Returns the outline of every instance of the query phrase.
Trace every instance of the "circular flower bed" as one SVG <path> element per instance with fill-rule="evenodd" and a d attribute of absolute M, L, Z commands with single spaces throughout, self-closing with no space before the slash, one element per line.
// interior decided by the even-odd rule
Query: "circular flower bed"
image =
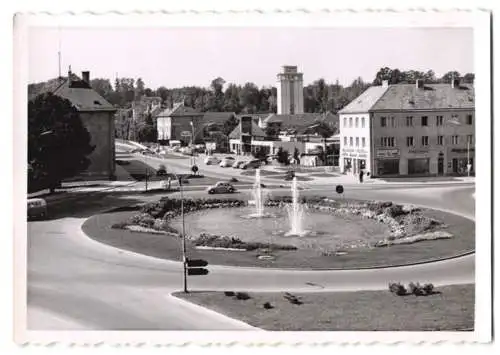
<path fill-rule="evenodd" d="M 326 213 L 341 217 L 346 216 L 357 216 L 361 219 L 371 219 L 388 227 L 390 232 L 386 237 L 368 247 L 388 247 L 392 245 L 409 244 L 427 240 L 448 239 L 454 237 L 451 233 L 441 230 L 447 226 L 440 221 L 423 214 L 421 209 L 410 205 L 401 205 L 390 202 L 336 200 L 320 197 L 302 198 L 301 202 L 311 211 Z M 189 213 L 209 209 L 242 207 L 247 205 L 246 201 L 231 199 L 190 199 L 162 198 L 160 201 L 144 205 L 139 213 L 133 216 L 127 221 L 115 224 L 111 227 L 148 232 L 160 232 L 179 236 L 178 231 L 170 226 L 170 221 L 180 215 L 183 207 L 185 213 Z M 205 247 L 244 250 L 268 249 L 281 250 L 297 250 L 296 246 L 269 243 L 249 242 L 241 240 L 237 235 L 231 236 L 202 233 L 198 236 L 188 236 L 193 244 L 197 247 Z M 268 200 L 265 206 L 282 209 L 292 202 L 290 197 L 282 197 Z M 322 250 L 326 254 L 340 251 L 336 250 Z"/>

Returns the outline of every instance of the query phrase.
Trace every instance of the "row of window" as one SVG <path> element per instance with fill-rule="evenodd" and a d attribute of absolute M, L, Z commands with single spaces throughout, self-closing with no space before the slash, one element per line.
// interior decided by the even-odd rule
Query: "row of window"
<path fill-rule="evenodd" d="M 353 121 L 356 123 L 355 124 L 354 128 L 359 128 L 361 121 L 361 128 L 365 128 L 365 117 L 359 117 L 355 117 L 355 120 L 353 120 L 353 118 L 354 117 L 349 117 L 349 119 L 346 117 L 344 117 L 343 122 L 343 127 L 347 128 L 348 127 L 352 128 L 353 126 Z M 349 125 L 346 123 L 349 122 Z"/>
<path fill-rule="evenodd" d="M 392 147 L 396 146 L 395 137 L 380 137 L 380 145 L 384 147 Z M 406 147 L 412 147 L 416 145 L 415 138 L 412 136 L 408 136 L 406 139 Z M 451 144 L 456 145 L 461 144 L 460 136 L 456 135 L 451 135 Z M 420 145 L 423 146 L 429 146 L 429 136 L 421 136 Z M 439 134 L 436 138 L 436 145 L 444 145 L 444 136 Z M 473 135 L 466 135 L 466 143 L 473 144 Z"/>
<path fill-rule="evenodd" d="M 396 121 L 395 117 L 380 117 L 380 127 L 396 127 Z M 441 115 L 437 115 L 435 118 L 435 126 L 444 126 L 444 117 Z M 420 116 L 420 126 L 429 126 L 429 116 Z M 412 116 L 406 116 L 406 127 L 413 127 L 415 122 L 414 117 Z M 448 122 L 452 124 L 460 125 L 459 115 L 454 114 Z M 466 117 L 466 125 L 473 125 L 473 116 L 469 114 Z"/>
<path fill-rule="evenodd" d="M 360 137 L 348 137 L 344 136 L 344 146 L 354 146 L 354 142 L 355 142 L 355 146 L 358 147 L 360 146 Z M 365 137 L 361 137 L 361 147 L 366 147 L 366 139 Z"/>
<path fill-rule="evenodd" d="M 365 128 L 366 124 L 365 117 L 348 117 L 350 118 L 344 117 L 343 120 L 343 127 L 355 128 L 359 128 L 361 122 L 361 128 Z M 396 127 L 396 117 L 389 117 L 381 116 L 380 119 L 380 127 Z M 444 117 L 441 115 L 436 115 L 435 120 L 436 126 L 444 126 Z M 429 126 L 429 116 L 420 116 L 420 126 Z M 406 127 L 413 127 L 415 122 L 414 117 L 412 116 L 406 116 Z M 455 124 L 460 124 L 458 115 L 454 114 L 451 118 L 450 123 Z M 473 125 L 473 116 L 469 114 L 466 117 L 466 125 Z"/>

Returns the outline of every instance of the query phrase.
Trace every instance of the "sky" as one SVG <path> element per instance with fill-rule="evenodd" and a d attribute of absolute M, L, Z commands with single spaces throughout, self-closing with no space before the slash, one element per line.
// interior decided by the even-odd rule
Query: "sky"
<path fill-rule="evenodd" d="M 304 86 L 322 77 L 330 84 L 337 80 L 343 85 L 348 85 L 358 77 L 371 82 L 381 67 L 426 71 L 432 68 L 438 77 L 451 70 L 456 70 L 463 74 L 473 71 L 473 30 L 469 28 L 225 28 L 101 28 L 52 28 L 41 27 L 29 29 L 29 83 L 41 82 L 58 76 L 58 52 L 60 47 L 62 75 L 66 75 L 69 65 L 76 75 L 88 69 L 91 78 L 109 78 L 113 84 L 115 76 L 122 77 L 142 78 L 146 86 L 155 89 L 162 85 L 168 88 L 187 86 L 199 86 L 208 87 L 214 78 L 221 77 L 228 83 L 242 84 L 252 82 L 260 86 L 276 86 L 276 75 L 283 65 L 297 65 L 299 71 L 304 74 Z"/>

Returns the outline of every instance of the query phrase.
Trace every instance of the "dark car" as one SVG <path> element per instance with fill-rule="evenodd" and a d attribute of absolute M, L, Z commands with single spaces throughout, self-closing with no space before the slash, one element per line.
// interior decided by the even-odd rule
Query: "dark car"
<path fill-rule="evenodd" d="M 43 218 L 47 216 L 47 204 L 45 200 L 41 198 L 32 198 L 27 200 L 27 213 L 28 219 L 35 218 Z"/>
<path fill-rule="evenodd" d="M 241 166 L 241 169 L 245 169 L 252 168 L 257 169 L 255 168 L 260 168 L 262 164 L 260 160 L 258 159 L 254 159 L 247 162 Z"/>
<path fill-rule="evenodd" d="M 163 176 L 167 175 L 167 173 L 166 166 L 162 164 L 161 164 L 156 172 L 156 175 L 159 176 Z"/>
<path fill-rule="evenodd" d="M 226 182 L 219 182 L 215 184 L 215 185 L 208 188 L 207 191 L 209 194 L 224 193 L 233 193 L 236 191 L 235 187 L 231 184 Z"/>

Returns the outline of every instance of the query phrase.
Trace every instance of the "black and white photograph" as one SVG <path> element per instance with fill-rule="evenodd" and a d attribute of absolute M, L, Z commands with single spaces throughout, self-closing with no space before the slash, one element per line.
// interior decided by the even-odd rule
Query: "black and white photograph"
<path fill-rule="evenodd" d="M 123 341 L 151 340 L 172 343 L 196 339 L 237 340 L 243 332 L 247 341 L 324 340 L 361 341 L 428 340 L 485 341 L 491 337 L 491 146 L 489 15 L 486 11 L 452 13 L 344 13 L 287 15 L 263 14 L 261 20 L 236 14 L 204 15 L 193 21 L 188 15 L 72 16 L 17 15 L 14 21 L 15 47 L 15 166 L 16 194 L 15 265 L 16 338 L 20 341 L 105 341 L 108 332 L 123 334 Z"/>

